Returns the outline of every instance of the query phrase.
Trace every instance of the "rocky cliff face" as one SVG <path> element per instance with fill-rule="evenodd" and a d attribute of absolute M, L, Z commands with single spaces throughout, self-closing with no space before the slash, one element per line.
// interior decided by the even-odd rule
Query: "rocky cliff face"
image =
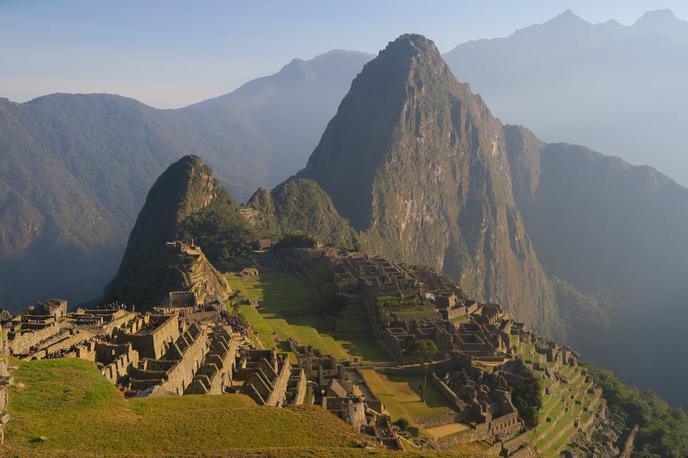
<path fill-rule="evenodd" d="M 360 233 L 361 243 L 366 249 L 400 261 L 425 264 L 443 271 L 459 281 L 472 294 L 485 300 L 507 304 L 519 320 L 524 320 L 541 332 L 551 335 L 558 333 L 559 327 L 553 292 L 535 253 L 514 200 L 504 130 L 500 122 L 493 117 L 481 99 L 454 78 L 432 41 L 418 35 L 404 35 L 393 42 L 366 66 L 354 82 L 300 176 L 314 179 L 329 193 L 336 208 Z"/>
<path fill-rule="evenodd" d="M 167 242 L 179 239 L 197 243 L 208 254 L 211 261 L 222 261 L 223 250 L 230 250 L 249 241 L 251 237 L 246 225 L 240 214 L 239 206 L 213 176 L 212 171 L 195 156 L 186 156 L 173 164 L 161 175 L 151 189 L 130 236 L 128 244 L 117 275 L 108 287 L 106 299 L 115 299 L 145 307 L 159 304 L 160 292 L 169 281 L 169 270 L 180 270 L 166 262 L 170 257 Z M 191 266 L 191 271 L 199 273 L 200 277 L 192 283 L 215 285 L 219 282 L 217 273 L 201 253 L 198 259 L 202 265 Z M 200 278 L 209 273 L 208 278 Z"/>

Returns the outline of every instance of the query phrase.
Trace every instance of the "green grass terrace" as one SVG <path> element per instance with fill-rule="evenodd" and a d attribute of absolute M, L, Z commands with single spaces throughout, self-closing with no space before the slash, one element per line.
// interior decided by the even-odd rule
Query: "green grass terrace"
<path fill-rule="evenodd" d="M 304 280 L 291 274 L 267 272 L 257 277 L 241 277 L 236 274 L 227 274 L 226 277 L 233 290 L 239 290 L 242 296 L 260 302 L 262 308 L 258 310 L 249 305 L 240 305 L 239 310 L 256 331 L 256 338 L 265 349 L 277 346 L 277 341 L 291 337 L 303 344 L 310 344 L 324 353 L 333 355 L 339 359 L 366 361 L 389 361 L 390 357 L 371 335 L 369 338 L 352 337 L 343 332 L 336 332 L 335 318 L 323 315 L 323 304 L 319 304 L 309 286 Z"/>

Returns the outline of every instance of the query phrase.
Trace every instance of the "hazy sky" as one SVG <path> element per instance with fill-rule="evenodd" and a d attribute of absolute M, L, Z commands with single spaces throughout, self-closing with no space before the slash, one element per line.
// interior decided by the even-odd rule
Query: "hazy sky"
<path fill-rule="evenodd" d="M 443 53 L 467 40 L 509 35 L 518 28 L 545 21 L 568 8 L 592 23 L 613 18 L 624 24 L 631 24 L 645 11 L 669 7 L 681 18 L 688 19 L 688 4 L 685 0 L 665 1 L 622 0 L 612 1 L 519 0 L 413 1 L 392 0 L 330 1 L 325 0 L 237 1 L 126 0 L 110 1 L 76 0 L 0 0 L 0 96 L 21 102 L 52 92 L 107 92 L 130 96 L 157 107 L 177 107 L 228 92 L 250 79 L 275 72 L 294 57 L 309 58 L 335 48 L 376 52 L 401 33 L 410 32 L 422 33 L 435 41 Z"/>

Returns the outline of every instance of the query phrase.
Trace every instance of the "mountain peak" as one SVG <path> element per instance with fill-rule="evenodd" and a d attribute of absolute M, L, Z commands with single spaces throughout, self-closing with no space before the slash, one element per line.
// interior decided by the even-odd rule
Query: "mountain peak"
<path fill-rule="evenodd" d="M 641 16 L 632 27 L 632 30 L 648 35 L 657 35 L 678 42 L 684 42 L 688 41 L 688 22 L 677 18 L 670 9 L 664 9 L 647 12 Z"/>
<path fill-rule="evenodd" d="M 668 9 L 659 9 L 657 10 L 649 11 L 645 13 L 636 21 L 635 25 L 649 24 L 654 25 L 659 25 L 667 23 L 672 23 L 678 20 L 672 10 Z"/>
<path fill-rule="evenodd" d="M 169 169 L 186 168 L 193 168 L 202 167 L 203 165 L 202 159 L 198 156 L 193 154 L 189 154 L 184 156 L 170 166 Z"/>
<path fill-rule="evenodd" d="M 380 57 L 385 55 L 406 58 L 416 58 L 423 55 L 430 56 L 441 60 L 441 55 L 434 42 L 420 34 L 403 34 L 393 41 L 389 42 L 386 48 L 379 53 Z"/>
<path fill-rule="evenodd" d="M 555 322 L 555 312 L 542 298 L 552 294 L 528 238 L 512 195 L 502 127 L 480 99 L 454 77 L 432 41 L 418 34 L 404 34 L 388 44 L 356 77 L 300 176 L 314 180 L 329 196 L 338 214 L 346 218 L 359 233 L 361 245 L 368 251 L 390 257 L 397 261 L 424 264 L 438 269 L 467 285 L 467 290 L 482 298 L 508 303 L 520 318 L 536 327 Z M 504 262 L 494 263 L 490 253 L 499 253 Z M 511 236 L 500 230 L 486 229 L 510 227 Z"/>
<path fill-rule="evenodd" d="M 568 9 L 543 24 L 555 25 L 559 27 L 564 26 L 572 27 L 584 25 L 591 25 L 579 16 L 574 13 L 571 9 Z"/>
<path fill-rule="evenodd" d="M 169 242 L 178 240 L 189 243 L 197 243 L 211 262 L 216 262 L 228 246 L 216 242 L 214 238 L 218 233 L 222 233 L 227 245 L 246 238 L 246 229 L 238 205 L 231 196 L 214 177 L 211 169 L 196 155 L 186 155 L 168 167 L 160 176 L 151 188 L 131 234 L 117 275 L 106 292 L 106 298 L 126 301 L 146 306 L 154 304 L 162 298 L 168 264 L 167 257 L 170 247 Z M 202 267 L 214 284 L 220 285 L 216 289 L 221 292 L 223 283 L 211 266 L 205 264 L 205 257 Z"/>
<path fill-rule="evenodd" d="M 389 43 L 387 49 L 394 47 L 404 47 L 421 51 L 436 51 L 437 49 L 433 41 L 420 34 L 408 33 L 410 34 L 403 34 L 393 41 Z"/>

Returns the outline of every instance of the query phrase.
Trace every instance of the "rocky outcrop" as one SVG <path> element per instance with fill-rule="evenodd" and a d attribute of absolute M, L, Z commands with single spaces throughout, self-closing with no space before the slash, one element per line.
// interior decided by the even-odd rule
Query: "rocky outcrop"
<path fill-rule="evenodd" d="M 221 276 L 209 262 L 204 253 L 213 261 L 221 261 L 223 257 L 251 240 L 250 231 L 240 212 L 239 206 L 213 176 L 212 171 L 195 156 L 186 156 L 169 167 L 160 177 L 150 191 L 132 232 L 118 273 L 106 292 L 106 298 L 147 307 L 163 304 L 170 291 L 180 290 L 198 291 L 221 298 L 226 297 L 227 286 Z M 172 243 L 167 243 L 178 239 L 188 242 Z M 195 242 L 200 246 L 191 246 L 191 242 Z"/>
<path fill-rule="evenodd" d="M 432 41 L 418 35 L 404 35 L 393 42 L 365 67 L 355 80 L 300 176 L 316 180 L 330 196 L 336 208 L 360 233 L 361 244 L 365 249 L 399 261 L 425 264 L 451 275 L 471 294 L 481 299 L 506 304 L 515 315 L 547 335 L 558 334 L 559 327 L 553 291 L 533 248 L 514 199 L 503 125 L 492 116 L 482 100 L 454 78 Z"/>

